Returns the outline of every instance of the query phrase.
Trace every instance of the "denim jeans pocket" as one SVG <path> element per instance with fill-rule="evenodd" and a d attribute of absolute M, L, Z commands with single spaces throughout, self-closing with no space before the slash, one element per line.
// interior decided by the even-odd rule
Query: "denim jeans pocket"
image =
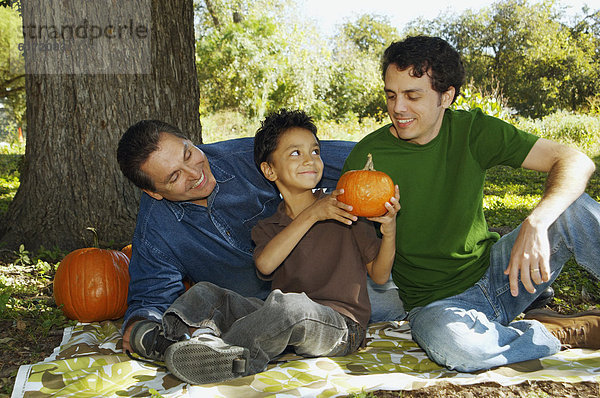
<path fill-rule="evenodd" d="M 348 317 L 344 315 L 342 315 L 346 323 L 348 332 L 347 333 L 347 337 L 345 342 L 336 347 L 329 356 L 345 356 L 353 353 L 360 348 L 365 346 L 366 340 L 366 329 L 356 322 Z"/>

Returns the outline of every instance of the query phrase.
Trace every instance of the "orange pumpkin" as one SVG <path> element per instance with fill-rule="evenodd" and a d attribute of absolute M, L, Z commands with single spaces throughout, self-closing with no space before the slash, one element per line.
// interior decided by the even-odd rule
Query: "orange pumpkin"
<path fill-rule="evenodd" d="M 69 253 L 60 263 L 54 278 L 54 296 L 56 304 L 62 307 L 63 312 L 68 318 L 78 320 L 82 322 L 89 322 L 120 318 L 124 315 L 127 308 L 127 298 L 129 279 L 128 269 L 129 259 L 122 251 L 94 248 L 82 248 Z"/>
<path fill-rule="evenodd" d="M 129 259 L 131 259 L 132 251 L 132 244 L 128 244 L 130 245 L 127 245 L 121 249 L 121 252 L 125 253 Z"/>
<path fill-rule="evenodd" d="M 353 207 L 351 214 L 362 217 L 376 217 L 384 215 L 387 211 L 385 204 L 395 195 L 395 187 L 393 181 L 386 173 L 374 170 L 372 157 L 369 153 L 366 164 L 363 170 L 352 170 L 345 173 L 339 179 L 336 189 L 344 189 L 344 193 L 337 197 L 338 200 Z"/>

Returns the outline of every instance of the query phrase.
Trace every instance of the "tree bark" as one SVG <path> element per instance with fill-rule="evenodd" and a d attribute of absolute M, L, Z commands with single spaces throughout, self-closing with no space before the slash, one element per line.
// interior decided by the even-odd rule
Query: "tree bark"
<path fill-rule="evenodd" d="M 68 250 L 90 245 L 93 239 L 85 227 L 94 227 L 98 232 L 101 246 L 120 247 L 131 241 L 138 209 L 139 191 L 123 177 L 116 160 L 116 150 L 119 139 L 127 127 L 142 119 L 159 119 L 180 127 L 194 142 L 201 143 L 201 127 L 198 110 L 199 96 L 194 57 L 193 0 L 129 0 L 116 3 L 108 2 L 119 9 L 116 15 L 128 18 L 135 26 L 129 28 L 129 34 L 134 35 L 136 26 L 147 25 L 150 44 L 145 55 L 133 54 L 130 47 L 118 54 L 107 47 L 111 56 L 94 59 L 98 51 L 82 53 L 92 61 L 81 63 L 81 52 L 54 58 L 48 55 L 28 64 L 28 46 L 35 38 L 25 35 L 27 111 L 28 126 L 25 159 L 19 189 L 7 212 L 0 229 L 1 242 L 12 249 L 22 242 L 29 251 L 41 247 Z M 49 21 L 55 23 L 72 15 L 74 10 L 64 6 L 64 0 L 23 1 L 23 23 L 25 29 L 32 24 L 34 14 L 44 22 L 34 21 L 38 26 Z M 107 2 L 75 2 L 91 16 L 107 11 L 101 9 Z M 100 24 L 107 37 L 101 45 L 110 45 L 116 31 L 109 19 Z M 148 20 L 136 19 L 141 7 L 147 7 Z M 91 62 L 109 63 L 114 57 L 118 66 L 92 65 Z M 120 33 L 127 35 L 127 18 Z M 72 38 L 71 43 L 78 44 L 78 38 Z M 131 72 L 131 64 L 137 71 Z"/>

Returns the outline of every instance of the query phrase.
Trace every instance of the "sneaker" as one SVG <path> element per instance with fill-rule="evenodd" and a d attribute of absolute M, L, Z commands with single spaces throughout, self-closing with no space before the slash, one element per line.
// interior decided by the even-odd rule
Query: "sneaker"
<path fill-rule="evenodd" d="M 142 320 L 135 323 L 130 334 L 130 344 L 133 351 L 138 354 L 146 358 L 159 361 L 164 361 L 164 357 L 167 347 L 174 343 L 174 341 L 166 338 L 163 332 L 162 325 L 156 322 L 148 320 Z"/>
<path fill-rule="evenodd" d="M 563 315 L 547 309 L 537 309 L 526 313 L 524 318 L 537 320 L 543 324 L 553 335 L 559 339 L 562 345 L 571 348 L 583 348 L 600 349 L 600 310 L 594 310 L 572 315 Z"/>
<path fill-rule="evenodd" d="M 191 384 L 203 384 L 219 382 L 243 376 L 247 372 L 249 352 L 247 348 L 229 345 L 220 338 L 210 334 L 203 334 L 190 339 L 178 342 L 168 347 L 165 354 L 165 362 L 169 371 L 179 379 Z"/>
<path fill-rule="evenodd" d="M 554 297 L 554 291 L 552 287 L 548 286 L 545 290 L 541 292 L 539 296 L 522 312 L 526 313 L 534 309 L 543 308 L 551 302 Z"/>

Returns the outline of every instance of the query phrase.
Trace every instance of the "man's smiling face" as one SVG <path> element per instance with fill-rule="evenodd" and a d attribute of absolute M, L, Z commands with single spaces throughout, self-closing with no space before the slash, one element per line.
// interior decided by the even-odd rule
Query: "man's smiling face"
<path fill-rule="evenodd" d="M 431 141 L 438 135 L 442 122 L 445 109 L 449 107 L 454 95 L 454 87 L 443 93 L 436 92 L 432 87 L 430 76 L 426 73 L 419 77 L 415 77 L 412 73 L 412 68 L 401 70 L 394 64 L 389 64 L 385 74 L 385 90 L 388 113 L 393 125 L 390 129 L 391 133 L 400 139 L 417 144 L 423 145 Z"/>
<path fill-rule="evenodd" d="M 189 201 L 206 207 L 206 199 L 212 192 L 216 185 L 216 181 L 210 169 L 209 163 L 204 153 L 190 141 L 167 133 L 161 133 L 157 151 L 154 151 L 142 165 L 140 169 L 151 178 L 155 186 L 155 191 L 143 190 L 157 200 L 165 199 L 173 201 Z"/>

